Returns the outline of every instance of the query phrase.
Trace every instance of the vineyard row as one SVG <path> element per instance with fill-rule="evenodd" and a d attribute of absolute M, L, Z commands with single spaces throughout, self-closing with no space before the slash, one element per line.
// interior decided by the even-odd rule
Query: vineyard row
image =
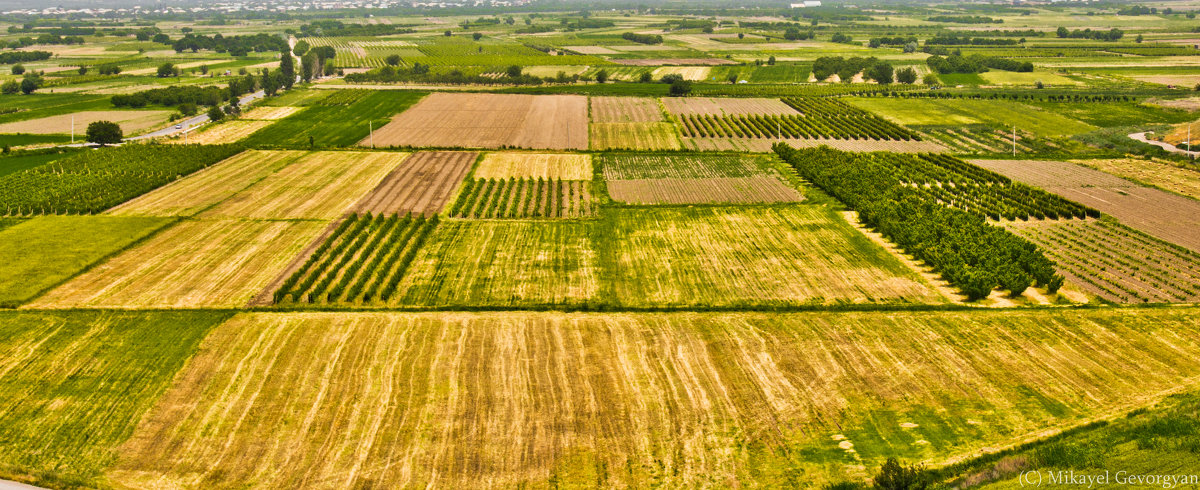
<path fill-rule="evenodd" d="M 892 140 L 920 140 L 919 135 L 876 116 L 867 114 L 850 116 L 844 115 L 813 116 L 801 115 L 759 115 L 739 116 L 679 115 L 685 137 L 764 138 L 822 138 L 852 140 L 857 139 Z"/>
<path fill-rule="evenodd" d="M 450 216 L 462 218 L 575 218 L 592 216 L 595 212 L 587 181 L 525 179 L 511 179 L 473 179 L 466 182 L 459 198 L 451 208 Z"/>

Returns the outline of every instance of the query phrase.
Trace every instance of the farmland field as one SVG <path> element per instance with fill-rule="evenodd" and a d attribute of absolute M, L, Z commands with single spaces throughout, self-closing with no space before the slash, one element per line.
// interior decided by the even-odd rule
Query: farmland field
<path fill-rule="evenodd" d="M 651 151 L 660 150 L 675 150 L 681 148 L 678 135 L 674 125 L 666 122 L 635 122 L 633 123 L 592 123 L 589 127 L 590 147 L 594 150 L 622 149 Z"/>
<path fill-rule="evenodd" d="M 433 93 L 409 109 L 397 115 L 385 126 L 377 130 L 372 140 L 375 146 L 414 146 L 496 148 L 507 146 L 538 149 L 584 149 L 588 148 L 587 113 L 587 98 L 579 96 L 542 96 L 487 94 Z M 360 146 L 373 144 L 370 138 L 359 141 Z"/>
<path fill-rule="evenodd" d="M 756 153 L 769 152 L 774 144 L 781 142 L 795 148 L 811 148 L 826 146 L 843 151 L 864 152 L 884 151 L 900 153 L 935 153 L 947 151 L 945 147 L 934 141 L 899 140 L 841 139 L 824 139 L 818 138 L 800 139 L 778 138 L 744 138 L 682 137 L 681 141 L 683 150 L 702 151 L 732 151 Z"/>
<path fill-rule="evenodd" d="M 144 415 L 171 383 L 175 374 L 195 352 L 210 329 L 231 315 L 225 312 L 6 312 L 0 312 L 4 331 L 0 341 L 0 477 L 37 475 L 34 483 L 47 486 L 95 486 L 103 471 L 116 460 L 115 448 L 127 439 Z"/>
<path fill-rule="evenodd" d="M 10 306 L 26 302 L 42 292 L 66 280 L 106 257 L 118 252 L 171 223 L 172 219 L 152 218 L 125 218 L 94 216 L 45 216 L 26 220 L 0 230 L 0 256 L 5 258 L 0 268 L 0 273 L 5 279 L 0 282 L 0 305 Z"/>
<path fill-rule="evenodd" d="M 234 120 L 218 124 L 212 125 L 199 132 L 189 133 L 186 137 L 176 137 L 166 141 L 178 144 L 217 144 L 234 143 L 242 140 L 254 133 L 270 125 L 272 121 L 260 120 Z"/>
<path fill-rule="evenodd" d="M 578 221 L 444 221 L 430 236 L 413 261 L 391 304 L 437 307 L 478 305 L 491 306 L 582 305 L 594 300 L 599 288 L 595 253 L 591 247 L 591 223 Z"/>
<path fill-rule="evenodd" d="M 973 163 L 1021 182 L 1041 188 L 1115 217 L 1123 224 L 1158 238 L 1200 252 L 1200 201 L 1150 188 L 1095 170 L 1067 162 L 1007 160 L 972 160 Z"/>
<path fill-rule="evenodd" d="M 601 156 L 597 161 L 606 180 L 658 179 L 675 178 L 681 179 L 696 178 L 749 177 L 777 174 L 771 166 L 772 157 L 728 154 L 655 155 L 610 153 Z"/>
<path fill-rule="evenodd" d="M 591 122 L 596 123 L 625 123 L 658 122 L 663 120 L 662 111 L 656 99 L 650 98 L 628 97 L 590 97 Z"/>
<path fill-rule="evenodd" d="M 506 152 L 488 152 L 475 169 L 473 176 L 478 179 L 498 179 L 519 178 L 577 180 L 589 180 L 593 177 L 592 156 L 588 154 Z"/>
<path fill-rule="evenodd" d="M 887 456 L 937 463 L 993 445 L 1001 447 L 1152 401 L 1178 386 L 1193 386 L 1200 369 L 1200 345 L 1192 308 L 1107 310 L 758 314 L 363 313 L 242 313 L 215 330 L 119 451 L 119 461 L 106 476 L 118 485 L 227 486 L 250 480 L 265 488 L 289 488 L 317 481 L 340 487 L 359 485 L 476 487 L 563 484 L 630 486 L 723 486 L 738 482 L 785 486 L 867 478 Z"/>
<path fill-rule="evenodd" d="M 302 109 L 301 107 L 281 106 L 260 106 L 248 111 L 241 115 L 241 119 L 256 120 L 275 120 L 282 119 L 289 116 Z"/>
<path fill-rule="evenodd" d="M 416 103 L 425 96 L 424 92 L 406 91 L 402 92 L 394 91 L 343 90 L 320 99 L 304 109 L 281 119 L 248 137 L 243 143 L 248 146 L 279 147 L 306 149 L 311 146 L 328 147 L 349 147 L 368 137 L 372 127 L 377 130 L 387 124 L 390 117 Z"/>
<path fill-rule="evenodd" d="M 1004 225 L 1047 250 L 1071 282 L 1079 285 L 1089 292 L 1109 301 L 1118 302 L 1181 302 L 1200 303 L 1200 254 L 1162 241 L 1113 222 L 1092 220 L 1084 221 L 1072 221 L 1010 222 Z"/>
<path fill-rule="evenodd" d="M 117 122 L 126 134 L 133 134 L 166 123 L 170 112 L 166 111 L 87 111 L 0 124 L 0 133 L 55 134 L 71 134 L 73 120 L 75 136 L 81 140 L 89 123 L 102 120 Z"/>
<path fill-rule="evenodd" d="M 120 216 L 191 216 L 223 201 L 302 157 L 306 153 L 299 151 L 267 151 L 251 150 L 236 155 L 187 177 L 173 182 L 109 210 L 105 214 Z"/>
<path fill-rule="evenodd" d="M 783 202 L 798 202 L 804 198 L 793 188 L 775 177 L 690 178 L 684 179 L 674 178 L 654 179 L 608 180 L 607 188 L 614 201 L 636 204 L 770 203 Z"/>
<path fill-rule="evenodd" d="M 665 109 L 675 116 L 694 115 L 710 115 L 714 116 L 735 115 L 797 115 L 796 110 L 777 99 L 745 98 L 730 99 L 726 98 L 709 98 L 705 97 L 689 98 L 670 97 L 662 99 Z"/>
<path fill-rule="evenodd" d="M 1200 200 L 1200 171 L 1187 166 L 1164 161 L 1125 158 L 1123 159 L 1112 159 L 1074 160 L 1070 163 L 1084 166 L 1135 182 L 1147 185 L 1178 194 Z"/>
<path fill-rule="evenodd" d="M 405 160 L 383 179 L 376 188 L 362 198 L 354 207 L 355 212 L 381 214 L 421 214 L 428 217 L 438 213 L 443 209 L 479 155 L 472 152 L 419 152 Z"/>
<path fill-rule="evenodd" d="M 200 215 L 206 218 L 314 219 L 332 219 L 349 210 L 351 206 L 373 189 L 409 155 L 405 153 L 339 151 L 309 153 L 240 191 Z"/>
<path fill-rule="evenodd" d="M 847 103 L 882 116 L 900 125 L 940 125 L 989 124 L 1005 130 L 1014 126 L 1019 130 L 1038 136 L 1062 136 L 1086 132 L 1096 128 L 1090 125 L 1055 113 L 1012 101 L 959 99 L 863 98 L 848 98 Z"/>
<path fill-rule="evenodd" d="M 823 304 L 839 301 L 858 302 L 943 302 L 922 279 L 854 229 L 831 210 L 822 207 L 792 206 L 761 208 L 641 208 L 613 210 L 605 214 L 600 235 L 612 238 L 597 244 L 603 269 L 612 276 L 606 279 L 615 303 L 627 307 L 711 305 L 715 306 Z"/>
<path fill-rule="evenodd" d="M 575 218 L 592 216 L 596 212 L 588 181 L 554 179 L 511 178 L 507 179 L 475 179 L 467 181 L 458 200 L 449 211 L 449 216 L 467 218 Z"/>
<path fill-rule="evenodd" d="M 181 222 L 45 294 L 32 304 L 40 308 L 68 308 L 91 307 L 114 308 L 243 307 L 275 277 L 299 251 L 319 234 L 325 223 L 318 221 L 197 220 Z"/>

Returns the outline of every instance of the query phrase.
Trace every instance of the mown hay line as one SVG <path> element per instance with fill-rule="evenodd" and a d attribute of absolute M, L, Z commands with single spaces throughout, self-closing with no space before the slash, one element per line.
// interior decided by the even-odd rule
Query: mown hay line
<path fill-rule="evenodd" d="M 492 152 L 486 154 L 472 175 L 477 179 L 539 178 L 546 179 L 577 180 L 589 180 L 593 177 L 592 164 L 592 156 L 587 154 L 510 152 Z"/>
<path fill-rule="evenodd" d="M 241 153 L 120 205 L 104 213 L 119 216 L 191 216 L 232 196 L 296 160 L 306 153 L 299 151 L 271 151 L 250 150 Z"/>

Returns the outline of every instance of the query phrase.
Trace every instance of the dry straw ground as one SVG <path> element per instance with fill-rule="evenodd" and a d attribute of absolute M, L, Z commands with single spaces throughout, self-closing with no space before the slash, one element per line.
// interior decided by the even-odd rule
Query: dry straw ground
<path fill-rule="evenodd" d="M 795 115 L 801 114 L 778 99 L 756 98 L 743 98 L 669 97 L 662 99 L 664 105 L 669 112 L 675 115 Z"/>
<path fill-rule="evenodd" d="M 333 152 L 312 152 L 230 197 L 201 215 L 207 218 L 311 219 L 332 219 L 341 215 L 378 184 L 407 157 L 408 153 L 337 151 Z"/>
<path fill-rule="evenodd" d="M 117 111 L 86 111 L 69 114 L 64 114 L 29 120 L 0 124 L 0 133 L 51 134 L 69 134 L 72 129 L 72 117 L 74 120 L 74 132 L 81 142 L 89 124 L 98 121 L 110 121 L 118 123 L 126 134 L 133 134 L 152 127 L 165 123 L 172 111 L 150 110 L 121 110 Z"/>
<path fill-rule="evenodd" d="M 1163 160 L 1126 158 L 1120 159 L 1075 160 L 1071 162 L 1085 166 L 1127 179 L 1200 200 L 1200 172 L 1193 167 L 1182 164 L 1178 164 Z M 1200 144 L 1195 145 L 1200 148 Z"/>
<path fill-rule="evenodd" d="M 1200 332 L 1192 309 L 852 313 L 599 315 L 546 313 L 243 313 L 217 328 L 122 447 L 110 483 L 137 488 L 226 488 L 252 482 L 258 488 L 355 488 L 540 486 L 682 487 L 791 486 L 864 479 L 888 456 L 932 463 L 1045 435 L 1050 431 L 1151 403 L 1168 390 L 1193 386 L 1200 375 Z"/>
<path fill-rule="evenodd" d="M 306 154 L 301 151 L 267 151 L 249 150 L 241 153 L 127 202 L 110 210 L 106 214 L 122 216 L 191 216 L 221 202 L 283 168 Z"/>
<path fill-rule="evenodd" d="M 280 106 L 259 106 L 245 113 L 241 116 L 242 119 L 257 120 L 277 120 L 287 117 L 301 109 L 300 107 Z"/>
<path fill-rule="evenodd" d="M 1139 185 L 1103 172 L 1067 162 L 1008 160 L 972 160 L 971 162 L 1016 180 L 1048 191 L 1115 217 L 1124 224 L 1156 237 L 1200 252 L 1200 201 Z"/>
<path fill-rule="evenodd" d="M 540 95 L 446 93 L 440 92 L 431 94 L 409 109 L 396 116 L 385 127 L 376 129 L 373 139 L 375 146 L 421 146 L 444 147 L 496 148 L 504 146 L 539 149 L 588 149 L 587 97 L 571 95 Z M 371 144 L 371 137 L 360 142 L 361 146 Z"/>
<path fill-rule="evenodd" d="M 591 109 L 591 122 L 597 123 L 663 122 L 662 111 L 656 99 L 643 97 L 590 97 Z"/>
<path fill-rule="evenodd" d="M 472 152 L 419 152 L 406 159 L 373 190 L 354 206 L 355 212 L 379 214 L 422 214 L 426 216 L 433 216 L 442 210 L 469 171 L 479 154 Z"/>
<path fill-rule="evenodd" d="M 485 155 L 473 174 L 476 179 L 501 179 L 518 178 L 569 180 L 591 180 L 593 176 L 592 155 L 586 154 L 507 152 L 493 152 Z"/>
<path fill-rule="evenodd" d="M 319 221 L 198 220 L 181 222 L 47 293 L 31 305 L 40 308 L 74 308 L 83 307 L 128 308 L 232 307 L 243 306 L 277 276 L 299 251 L 317 236 L 326 224 Z"/>
<path fill-rule="evenodd" d="M 177 136 L 165 141 L 175 144 L 218 144 L 235 143 L 270 125 L 273 121 L 261 120 L 235 120 L 213 125 L 199 132 L 190 133 L 185 136 Z"/>

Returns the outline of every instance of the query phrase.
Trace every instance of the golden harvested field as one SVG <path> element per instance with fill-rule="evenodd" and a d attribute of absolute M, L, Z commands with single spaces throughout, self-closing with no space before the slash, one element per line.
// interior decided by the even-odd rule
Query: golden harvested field
<path fill-rule="evenodd" d="M 660 122 L 664 120 L 662 111 L 656 99 L 644 97 L 590 97 L 592 123 L 620 123 L 643 122 Z"/>
<path fill-rule="evenodd" d="M 591 227 L 585 222 L 543 221 L 470 221 L 454 220 L 441 222 L 416 255 L 399 287 L 394 304 L 417 306 L 508 306 L 577 305 L 593 299 L 600 286 L 590 235 Z"/>
<path fill-rule="evenodd" d="M 215 328 L 118 452 L 118 462 L 106 476 L 113 485 L 140 488 L 228 488 L 251 482 L 258 488 L 563 487 L 789 487 L 868 478 L 888 456 L 933 463 L 1018 443 L 1064 428 L 1153 403 L 1167 392 L 1195 386 L 1200 372 L 1200 328 L 1193 308 L 1130 310 L 1117 309 L 1018 311 L 735 314 L 391 313 L 243 313 Z"/>
<path fill-rule="evenodd" d="M 703 81 L 707 79 L 712 69 L 708 66 L 665 66 L 653 69 L 652 73 L 653 79 L 660 79 L 667 75 L 676 74 L 682 76 L 684 80 L 695 81 Z"/>
<path fill-rule="evenodd" d="M 635 208 L 606 210 L 602 222 L 607 227 L 598 233 L 607 239 L 597 243 L 607 281 L 611 279 L 614 301 L 624 307 L 691 306 L 715 307 L 882 302 L 940 303 L 945 301 L 918 275 L 853 228 L 830 209 L 816 205 L 743 208 Z"/>
<path fill-rule="evenodd" d="M 1200 252 L 1200 201 L 1147 187 L 1086 167 L 1066 162 L 1028 160 L 970 160 L 975 164 L 1013 179 L 1045 190 L 1117 218 L 1121 223 L 1158 238 Z"/>
<path fill-rule="evenodd" d="M 718 98 L 696 97 L 667 97 L 662 99 L 664 105 L 668 112 L 675 115 L 796 115 L 800 113 L 778 99 L 756 98 Z"/>
<path fill-rule="evenodd" d="M 1110 174 L 1196 199 L 1200 199 L 1200 172 L 1182 165 L 1178 165 L 1167 161 L 1126 158 L 1121 159 L 1072 160 L 1071 162 L 1105 172 Z"/>
<path fill-rule="evenodd" d="M 781 202 L 799 202 L 804 198 L 793 188 L 774 177 L 768 176 L 753 177 L 679 178 L 620 180 L 610 180 L 607 184 L 608 191 L 614 201 L 636 204 L 772 203 Z"/>
<path fill-rule="evenodd" d="M 257 182 L 200 215 L 207 218 L 313 219 L 331 219 L 340 216 L 378 184 L 407 157 L 408 153 L 378 152 L 329 151 L 308 153 L 293 163 Z"/>
<path fill-rule="evenodd" d="M 505 146 L 539 149 L 588 149 L 587 97 L 567 95 L 536 95 L 451 93 L 438 92 L 428 95 L 415 105 L 394 117 L 390 123 L 374 132 L 375 146 L 416 146 L 494 148 Z M 370 145 L 370 138 L 366 138 L 359 145 Z"/>
<path fill-rule="evenodd" d="M 235 143 L 272 124 L 272 121 L 260 120 L 233 120 L 214 125 L 210 124 L 203 131 L 191 133 L 185 136 L 177 136 L 166 140 L 167 142 L 177 144 L 220 144 Z"/>
<path fill-rule="evenodd" d="M 282 106 L 259 106 L 245 113 L 241 117 L 242 119 L 257 120 L 276 120 L 284 118 L 302 109 L 298 107 Z"/>
<path fill-rule="evenodd" d="M 519 178 L 573 180 L 591 180 L 593 176 L 592 156 L 587 154 L 539 153 L 513 152 L 492 152 L 486 154 L 475 170 L 473 176 L 478 179 L 498 179 Z"/>
<path fill-rule="evenodd" d="M 86 111 L 69 114 L 63 114 L 41 118 L 0 124 L 0 133 L 51 134 L 70 134 L 74 117 L 74 131 L 78 139 L 82 141 L 88 125 L 93 122 L 100 121 L 110 121 L 118 123 L 125 134 L 133 134 L 165 123 L 172 111 L 154 110 L 115 110 L 111 111 Z"/>
<path fill-rule="evenodd" d="M 618 149 L 645 150 L 676 150 L 681 149 L 680 140 L 674 125 L 667 122 L 643 122 L 639 123 L 591 123 L 590 130 L 591 149 L 595 150 Z"/>
<path fill-rule="evenodd" d="M 472 152 L 419 152 L 406 159 L 373 190 L 354 206 L 355 212 L 379 214 L 405 214 L 412 213 L 433 216 L 442 210 L 469 171 L 479 154 Z"/>
<path fill-rule="evenodd" d="M 78 308 L 83 307 L 126 308 L 237 307 L 244 306 L 288 265 L 292 258 L 316 237 L 327 224 L 321 221 L 196 220 L 182 222 L 54 289 L 31 304 L 34 308 Z"/>
<path fill-rule="evenodd" d="M 119 216 L 191 216 L 223 201 L 274 173 L 305 155 L 304 151 L 272 151 L 250 150 L 241 153 L 120 205 L 104 213 Z"/>
<path fill-rule="evenodd" d="M 1192 145 L 1193 149 L 1200 149 L 1200 120 L 1176 125 L 1171 132 L 1163 136 L 1162 140 L 1166 142 L 1180 147 L 1186 149 L 1186 142 L 1188 141 L 1189 129 L 1192 136 Z"/>
<path fill-rule="evenodd" d="M 947 151 L 943 146 L 933 141 L 900 140 L 896 141 L 881 140 L 803 139 L 741 138 L 704 138 L 682 137 L 683 149 L 702 151 L 741 151 L 762 153 L 770 152 L 773 144 L 777 142 L 783 142 L 795 148 L 810 148 L 824 145 L 838 150 L 860 152 L 887 151 L 901 153 L 920 153 L 924 152 L 939 153 Z"/>

